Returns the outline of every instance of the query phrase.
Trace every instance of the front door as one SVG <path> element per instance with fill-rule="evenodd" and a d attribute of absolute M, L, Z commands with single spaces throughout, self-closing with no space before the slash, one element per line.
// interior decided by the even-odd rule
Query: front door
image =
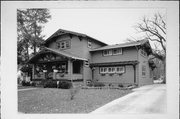
<path fill-rule="evenodd" d="M 50 63 L 46 64 L 47 72 L 46 79 L 53 79 L 53 72 L 52 65 L 53 64 Z"/>

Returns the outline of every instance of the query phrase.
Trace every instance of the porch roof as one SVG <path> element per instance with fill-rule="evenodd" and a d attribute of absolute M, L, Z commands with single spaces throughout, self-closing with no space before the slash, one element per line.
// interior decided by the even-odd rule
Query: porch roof
<path fill-rule="evenodd" d="M 42 54 L 49 53 L 51 53 L 49 52 L 54 53 L 60 56 L 66 57 L 70 59 L 81 60 L 85 60 L 86 62 L 87 59 L 80 57 L 68 52 L 64 51 L 62 51 L 58 50 L 45 47 L 44 48 L 43 50 L 39 52 L 31 58 L 29 58 L 31 59 L 27 62 L 30 63 L 40 56 Z"/>
<path fill-rule="evenodd" d="M 128 61 L 114 62 L 100 63 L 91 63 L 90 65 L 91 67 L 100 66 L 108 66 L 121 65 L 135 65 L 139 63 L 136 59 L 135 61 Z"/>

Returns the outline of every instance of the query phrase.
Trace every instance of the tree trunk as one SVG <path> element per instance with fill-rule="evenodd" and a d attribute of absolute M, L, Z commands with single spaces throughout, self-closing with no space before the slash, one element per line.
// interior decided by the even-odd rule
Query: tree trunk
<path fill-rule="evenodd" d="M 164 78 L 163 83 L 166 83 L 166 58 L 164 58 L 163 62 L 164 66 L 164 70 L 163 68 L 164 72 Z"/>
<path fill-rule="evenodd" d="M 26 56 L 25 60 L 28 61 L 29 59 L 29 53 L 28 46 L 26 46 Z"/>

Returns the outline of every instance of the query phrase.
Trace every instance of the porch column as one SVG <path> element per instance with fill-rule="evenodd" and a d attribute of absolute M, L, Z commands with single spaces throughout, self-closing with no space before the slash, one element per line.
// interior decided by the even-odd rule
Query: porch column
<path fill-rule="evenodd" d="M 32 64 L 32 79 L 36 78 L 35 77 L 35 64 Z"/>
<path fill-rule="evenodd" d="M 136 65 L 133 64 L 134 74 L 134 83 L 136 83 Z"/>
<path fill-rule="evenodd" d="M 68 75 L 70 80 L 72 81 L 72 63 L 71 59 L 68 59 Z"/>

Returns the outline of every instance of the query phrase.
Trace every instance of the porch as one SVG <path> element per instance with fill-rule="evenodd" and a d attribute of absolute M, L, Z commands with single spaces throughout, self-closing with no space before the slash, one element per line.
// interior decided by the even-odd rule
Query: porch
<path fill-rule="evenodd" d="M 86 62 L 86 59 L 81 58 L 71 54 L 64 51 L 61 51 L 47 48 L 41 51 L 29 60 L 29 64 L 30 62 L 33 66 L 32 71 L 32 81 L 51 80 L 57 81 L 60 80 L 79 81 L 83 81 L 83 65 L 85 60 Z"/>

